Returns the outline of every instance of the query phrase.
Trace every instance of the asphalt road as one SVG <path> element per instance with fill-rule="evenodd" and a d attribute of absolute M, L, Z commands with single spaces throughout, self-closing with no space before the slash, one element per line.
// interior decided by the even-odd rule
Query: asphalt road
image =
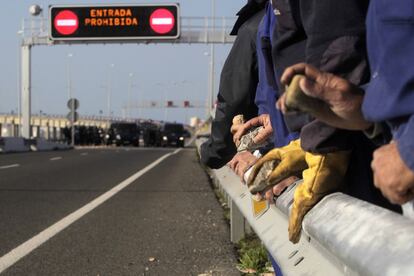
<path fill-rule="evenodd" d="M 199 164 L 194 149 L 184 149 L 176 153 L 173 149 L 117 149 L 113 148 L 50 152 L 0 155 L 0 257 L 0 267 L 20 255 L 25 256 L 5 270 L 2 275 L 197 275 L 212 271 L 214 275 L 240 275 L 235 268 L 236 260 L 233 248 L 229 241 L 229 228 L 223 217 L 223 212 L 210 187 L 207 177 Z M 115 187 L 115 195 L 62 228 L 50 234 L 51 226 L 58 222 L 67 223 L 75 212 L 97 198 L 102 198 Z M 144 172 L 141 171 L 156 160 L 153 168 Z M 157 160 L 170 152 L 171 155 L 162 160 Z M 33 247 L 37 238 L 44 240 Z M 119 189 L 119 184 L 127 186 Z M 133 179 L 125 180 L 134 175 Z"/>

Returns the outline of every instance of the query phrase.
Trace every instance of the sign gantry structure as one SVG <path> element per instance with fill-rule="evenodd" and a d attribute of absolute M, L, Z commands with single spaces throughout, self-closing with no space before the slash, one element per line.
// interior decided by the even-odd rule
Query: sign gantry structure
<path fill-rule="evenodd" d="M 123 44 L 129 43 L 142 44 L 162 43 L 185 44 L 232 44 L 236 38 L 229 34 L 235 18 L 223 17 L 218 18 L 208 17 L 181 17 L 179 4 L 104 4 L 100 5 L 72 5 L 68 6 L 56 5 L 50 6 L 48 12 L 48 18 L 44 18 L 42 15 L 23 21 L 23 25 L 19 33 L 22 37 L 21 50 L 21 74 L 22 136 L 30 139 L 31 93 L 31 48 L 35 46 L 81 44 L 108 44 L 112 43 Z M 214 54 L 210 65 L 214 66 Z"/>

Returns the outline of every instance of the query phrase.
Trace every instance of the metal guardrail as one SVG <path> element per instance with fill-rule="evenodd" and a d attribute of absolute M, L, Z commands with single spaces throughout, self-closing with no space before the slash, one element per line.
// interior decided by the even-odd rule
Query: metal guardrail
<path fill-rule="evenodd" d="M 282 269 L 283 275 L 384 275 L 388 276 L 401 275 L 414 275 L 414 222 L 409 219 L 382 208 L 340 193 L 331 194 L 318 203 L 306 216 L 303 223 L 302 237 L 299 243 L 295 245 L 288 241 L 288 216 L 293 200 L 294 189 L 301 183 L 299 181 L 278 198 L 275 205 L 271 207 L 265 214 L 257 218 L 253 216 L 251 196 L 247 188 L 229 168 L 225 167 L 210 172 L 215 184 L 219 186 L 229 198 L 231 210 L 231 237 L 234 242 L 243 237 L 246 221 L 250 225 Z M 204 140 L 199 139 L 196 143 L 198 148 Z"/>

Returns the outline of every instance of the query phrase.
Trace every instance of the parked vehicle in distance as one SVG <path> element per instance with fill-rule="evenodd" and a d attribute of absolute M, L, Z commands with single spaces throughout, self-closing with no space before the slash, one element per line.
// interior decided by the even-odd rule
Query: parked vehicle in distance
<path fill-rule="evenodd" d="M 184 147 L 186 133 L 183 125 L 178 123 L 166 123 L 162 126 L 161 131 L 161 139 L 162 137 L 161 144 L 163 146 L 169 146 Z"/>
<path fill-rule="evenodd" d="M 160 127 L 157 125 L 153 123 L 149 122 L 144 122 L 146 123 L 141 123 L 143 142 L 144 140 L 144 146 L 147 147 L 157 147 L 161 146 L 161 134 Z"/>
<path fill-rule="evenodd" d="M 104 133 L 102 129 L 95 126 L 89 126 L 87 129 L 87 144 L 90 145 L 101 145 L 104 137 Z"/>
<path fill-rule="evenodd" d="M 128 145 L 132 145 L 136 147 L 139 147 L 140 130 L 137 124 L 133 123 L 112 123 L 106 133 L 105 138 L 105 144 L 108 145 L 114 144 L 117 146 Z"/>

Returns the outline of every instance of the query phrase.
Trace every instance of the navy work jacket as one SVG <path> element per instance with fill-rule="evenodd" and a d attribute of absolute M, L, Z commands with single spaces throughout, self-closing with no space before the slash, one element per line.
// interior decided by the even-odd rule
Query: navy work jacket
<path fill-rule="evenodd" d="M 408 167 L 414 171 L 414 50 L 414 0 L 371 0 L 367 20 L 367 43 L 369 59 L 372 74 L 370 82 L 366 89 L 366 93 L 363 104 L 363 113 L 367 120 L 375 122 L 386 121 L 391 127 L 394 138 L 398 144 L 400 155 Z"/>
<path fill-rule="evenodd" d="M 282 147 L 286 145 L 291 141 L 299 137 L 299 132 L 289 132 L 282 114 L 275 106 L 277 100 L 279 96 L 278 87 L 276 80 L 276 75 L 274 69 L 272 57 L 272 36 L 273 32 L 276 27 L 276 18 L 272 6 L 268 3 L 264 17 L 260 23 L 257 35 L 257 57 L 258 61 L 259 83 L 256 91 L 255 104 L 257 105 L 259 114 L 269 114 L 273 130 L 273 139 L 274 147 Z"/>

